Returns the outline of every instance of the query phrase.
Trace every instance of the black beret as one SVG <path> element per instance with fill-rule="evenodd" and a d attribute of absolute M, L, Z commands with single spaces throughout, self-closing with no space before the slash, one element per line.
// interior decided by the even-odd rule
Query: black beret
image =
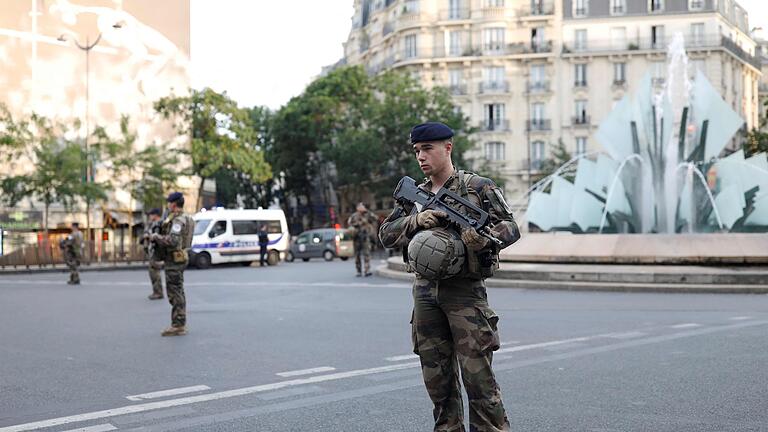
<path fill-rule="evenodd" d="M 410 134 L 410 140 L 411 144 L 415 144 L 421 142 L 439 141 L 446 140 L 454 136 L 454 132 L 451 128 L 444 124 L 439 122 L 427 122 L 413 127 Z"/>
<path fill-rule="evenodd" d="M 153 208 L 147 213 L 150 215 L 158 215 L 158 216 L 162 214 L 160 209 L 158 208 Z"/>
<path fill-rule="evenodd" d="M 170 194 L 169 194 L 167 198 L 167 202 L 175 202 L 179 200 L 183 199 L 183 194 L 179 192 L 174 192 Z"/>

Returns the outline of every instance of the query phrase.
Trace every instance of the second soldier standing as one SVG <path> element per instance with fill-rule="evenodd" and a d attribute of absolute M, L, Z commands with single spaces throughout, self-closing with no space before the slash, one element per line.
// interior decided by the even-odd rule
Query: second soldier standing
<path fill-rule="evenodd" d="M 361 201 L 356 208 L 356 212 L 351 215 L 347 221 L 347 225 L 352 228 L 352 234 L 355 258 L 355 263 L 358 277 L 363 275 L 363 267 L 365 277 L 371 276 L 370 268 L 371 238 L 376 231 L 377 218 L 372 212 L 368 211 L 365 205 Z"/>
<path fill-rule="evenodd" d="M 192 217 L 183 212 L 184 198 L 180 192 L 173 192 L 167 198 L 169 214 L 162 223 L 161 232 L 152 234 L 149 239 L 161 248 L 164 259 L 166 282 L 166 288 L 169 302 L 172 306 L 171 317 L 171 326 L 162 332 L 162 336 L 177 336 L 186 334 L 186 301 L 184 289 L 184 271 L 189 261 L 188 250 L 191 245 L 195 222 Z"/>
<path fill-rule="evenodd" d="M 147 228 L 142 239 L 147 257 L 148 261 L 148 269 L 152 287 L 152 293 L 148 297 L 151 301 L 164 298 L 161 271 L 163 267 L 163 258 L 160 254 L 160 248 L 156 247 L 154 243 L 149 241 L 151 234 L 156 233 L 160 233 L 162 218 L 161 211 L 157 208 L 152 208 L 148 214 L 148 219 Z"/>

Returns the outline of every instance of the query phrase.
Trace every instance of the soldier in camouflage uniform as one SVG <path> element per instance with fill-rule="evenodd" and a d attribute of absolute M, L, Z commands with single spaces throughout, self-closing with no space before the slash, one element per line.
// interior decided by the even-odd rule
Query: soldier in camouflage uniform
<path fill-rule="evenodd" d="M 79 223 L 73 222 L 71 228 L 71 232 L 60 244 L 61 249 L 63 250 L 64 260 L 70 271 L 70 277 L 67 283 L 73 285 L 80 284 L 79 271 L 80 262 L 82 258 L 82 251 L 84 247 L 82 234 L 79 230 Z"/>
<path fill-rule="evenodd" d="M 377 217 L 367 209 L 363 202 L 357 204 L 356 211 L 348 218 L 347 225 L 352 228 L 352 233 L 355 257 L 355 263 L 358 277 L 362 276 L 363 262 L 364 264 L 365 277 L 371 276 L 370 267 L 371 243 L 371 237 L 376 231 Z"/>
<path fill-rule="evenodd" d="M 161 211 L 157 208 L 152 208 L 148 214 L 148 222 L 142 240 L 147 258 L 148 262 L 148 269 L 152 287 L 152 293 L 147 297 L 151 300 L 155 300 L 164 298 L 161 271 L 163 267 L 163 257 L 159 255 L 160 250 L 149 239 L 152 233 L 160 233 L 162 218 Z"/>
<path fill-rule="evenodd" d="M 496 245 L 473 229 L 461 230 L 461 240 L 466 245 L 467 257 L 461 273 L 448 279 L 429 280 L 417 273 L 413 287 L 414 308 L 412 315 L 412 335 L 414 352 L 419 355 L 426 388 L 433 403 L 434 431 L 465 431 L 460 381 L 464 384 L 469 400 L 469 430 L 473 432 L 508 431 L 510 426 L 502 402 L 501 393 L 492 369 L 492 353 L 500 347 L 497 327 L 498 317 L 488 304 L 484 281 L 498 265 L 498 252 L 519 238 L 519 231 L 501 192 L 491 180 L 471 173 L 456 170 L 451 161 L 453 130 L 441 123 L 427 123 L 414 127 L 411 133 L 411 142 L 418 162 L 427 179 L 419 187 L 434 192 L 443 187 L 462 196 L 489 212 L 492 220 L 491 234 L 503 243 Z M 407 247 L 411 238 L 419 231 L 447 225 L 445 213 L 433 210 L 422 210 L 399 204 L 384 222 L 379 231 L 380 239 L 386 248 Z"/>
<path fill-rule="evenodd" d="M 165 259 L 164 263 L 166 280 L 166 288 L 169 302 L 172 306 L 171 321 L 171 326 L 162 332 L 162 336 L 177 336 L 186 334 L 186 303 L 183 282 L 183 274 L 188 262 L 188 250 L 191 245 L 192 236 L 194 231 L 194 220 L 183 212 L 184 198 L 180 192 L 174 192 L 167 197 L 169 214 L 162 223 L 161 232 L 152 234 L 150 238 L 161 250 L 161 254 Z"/>

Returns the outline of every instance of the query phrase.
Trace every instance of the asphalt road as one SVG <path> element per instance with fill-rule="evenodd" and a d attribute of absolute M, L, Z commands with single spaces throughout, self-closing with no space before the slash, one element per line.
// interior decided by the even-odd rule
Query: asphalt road
<path fill-rule="evenodd" d="M 263 268 L 229 267 L 186 271 L 189 335 L 162 339 L 159 332 L 169 324 L 170 308 L 166 301 L 149 301 L 148 275 L 143 271 L 83 272 L 81 286 L 65 285 L 67 274 L 0 275 L 0 432 L 31 430 L 56 431 L 430 431 L 431 405 L 422 384 L 417 359 L 411 354 L 409 322 L 411 307 L 410 288 L 407 283 L 378 278 L 355 278 L 353 263 L 310 261 Z M 489 302 L 501 317 L 499 324 L 503 345 L 493 361 L 514 431 L 768 431 L 768 296 L 567 292 L 489 288 Z"/>

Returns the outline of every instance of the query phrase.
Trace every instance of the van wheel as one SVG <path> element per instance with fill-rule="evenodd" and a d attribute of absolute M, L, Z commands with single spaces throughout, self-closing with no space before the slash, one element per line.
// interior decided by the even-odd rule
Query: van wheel
<path fill-rule="evenodd" d="M 289 262 L 293 262 L 295 259 L 295 257 L 292 252 L 288 251 L 286 255 L 285 261 Z"/>
<path fill-rule="evenodd" d="M 339 258 L 343 261 L 346 261 L 350 258 L 348 257 L 341 257 Z"/>
<path fill-rule="evenodd" d="M 304 262 L 307 262 L 311 259 L 309 258 L 302 258 L 303 263 Z"/>
<path fill-rule="evenodd" d="M 323 254 L 323 259 L 324 257 L 325 261 L 331 261 L 334 259 L 335 255 L 332 251 L 328 250 L 325 250 Z"/>
<path fill-rule="evenodd" d="M 199 269 L 206 269 L 210 267 L 211 263 L 211 259 L 210 255 L 206 252 L 200 252 L 196 257 L 195 262 L 195 266 Z"/>
<path fill-rule="evenodd" d="M 279 252 L 275 250 L 271 250 L 273 251 L 269 251 L 267 258 L 268 265 L 273 266 L 277 265 L 278 264 L 280 260 L 279 256 Z"/>

